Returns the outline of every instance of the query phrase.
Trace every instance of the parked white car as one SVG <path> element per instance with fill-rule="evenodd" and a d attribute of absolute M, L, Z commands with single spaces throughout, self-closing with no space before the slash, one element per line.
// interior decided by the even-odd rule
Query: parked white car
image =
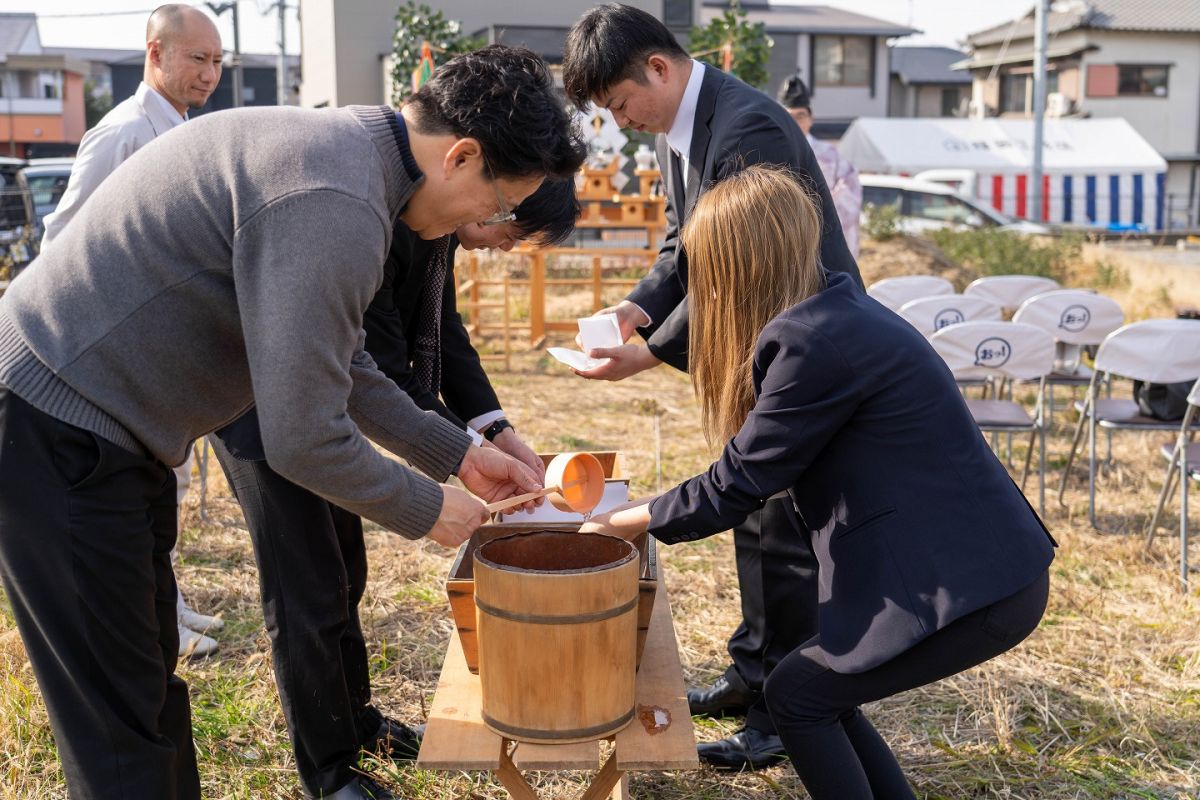
<path fill-rule="evenodd" d="M 917 234 L 930 230 L 946 228 L 972 228 L 995 227 L 1021 234 L 1044 234 L 1050 232 L 1046 226 L 1026 221 L 1013 219 L 971 198 L 960 195 L 944 184 L 891 175 L 864 174 L 860 176 L 863 193 L 864 214 L 869 205 L 880 207 L 891 205 L 896 206 L 899 212 L 899 227 L 905 234 Z"/>

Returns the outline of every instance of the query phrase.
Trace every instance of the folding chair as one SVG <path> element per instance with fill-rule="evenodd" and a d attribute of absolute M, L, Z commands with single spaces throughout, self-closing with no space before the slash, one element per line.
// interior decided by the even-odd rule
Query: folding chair
<path fill-rule="evenodd" d="M 1001 308 L 990 301 L 977 297 L 954 294 L 929 296 L 909 301 L 899 308 L 898 313 L 924 335 L 929 336 L 941 329 L 950 325 L 968 321 L 991 320 L 998 321 L 1002 319 Z"/>
<path fill-rule="evenodd" d="M 1183 319 L 1153 319 L 1125 325 L 1104 338 L 1096 357 L 1094 367 L 1060 485 L 1059 500 L 1061 504 L 1085 422 L 1088 428 L 1089 446 L 1089 522 L 1098 530 L 1095 513 L 1096 499 L 1096 432 L 1098 427 L 1107 431 L 1128 430 L 1148 432 L 1176 430 L 1178 424 L 1143 416 L 1135 400 L 1099 399 L 1098 384 L 1103 374 L 1156 383 L 1171 383 L 1196 379 L 1200 374 L 1200 321 Z"/>
<path fill-rule="evenodd" d="M 867 290 L 870 296 L 891 310 L 896 311 L 907 302 L 918 298 L 936 295 L 954 294 L 954 286 L 949 280 L 935 276 L 925 275 L 889 277 L 873 283 Z"/>
<path fill-rule="evenodd" d="M 1085 386 L 1090 382 L 1092 370 L 1080 362 L 1083 348 L 1098 345 L 1124 322 L 1124 314 L 1118 303 L 1107 296 L 1084 290 L 1065 289 L 1050 291 L 1033 296 L 1024 302 L 1013 316 L 1012 321 L 1034 325 L 1050 333 L 1057 343 L 1054 370 L 1047 378 L 1047 419 L 1052 423 L 1054 407 L 1054 389 L 1055 385 Z"/>
<path fill-rule="evenodd" d="M 1038 294 L 1059 289 L 1060 285 L 1052 279 L 1043 277 L 1027 275 L 1000 275 L 978 278 L 964 289 L 963 295 L 976 296 L 988 300 L 1001 307 L 1007 315 L 1013 313 L 1028 299 Z"/>
<path fill-rule="evenodd" d="M 970 321 L 944 327 L 929 338 L 930 342 L 950 368 L 956 379 L 997 377 L 1021 380 L 1039 380 L 1039 388 L 1033 417 L 1019 403 L 1003 399 L 965 400 L 981 431 L 999 433 L 1029 432 L 1030 438 L 1020 485 L 1023 491 L 1029 473 L 1035 438 L 1039 440 L 1039 512 L 1044 514 L 1045 474 L 1044 377 L 1052 370 L 1054 355 L 1053 339 L 1044 331 L 1031 325 L 1000 321 Z"/>
<path fill-rule="evenodd" d="M 1188 405 L 1175 442 L 1162 445 L 1162 451 L 1168 462 L 1162 490 L 1154 513 L 1148 526 L 1146 540 L 1146 550 L 1150 549 L 1166 500 L 1173 488 L 1173 480 L 1177 477 L 1179 481 L 1180 497 L 1180 579 L 1183 590 L 1187 591 L 1189 574 L 1188 559 L 1188 498 L 1189 480 L 1200 482 L 1200 443 L 1192 442 L 1197 429 L 1193 424 L 1200 409 L 1200 380 L 1196 381 L 1187 398 Z"/>

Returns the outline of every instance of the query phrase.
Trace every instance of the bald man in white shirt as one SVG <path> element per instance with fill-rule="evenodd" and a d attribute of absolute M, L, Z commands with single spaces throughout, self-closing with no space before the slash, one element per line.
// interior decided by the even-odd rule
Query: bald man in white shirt
<path fill-rule="evenodd" d="M 213 21 L 201 11 L 184 4 L 166 4 L 154 10 L 147 23 L 144 77 L 135 94 L 114 107 L 100 122 L 86 133 L 80 145 L 66 189 L 55 212 L 46 218 L 45 232 L 40 247 L 44 253 L 100 184 L 139 148 L 187 121 L 188 110 L 202 108 L 216 88 L 221 74 L 223 53 L 220 35 Z M 216 650 L 217 642 L 203 632 L 221 627 L 219 619 L 194 612 L 179 595 L 180 655 L 206 655 Z M 181 503 L 191 482 L 192 461 L 191 457 L 176 469 L 177 500 Z"/>

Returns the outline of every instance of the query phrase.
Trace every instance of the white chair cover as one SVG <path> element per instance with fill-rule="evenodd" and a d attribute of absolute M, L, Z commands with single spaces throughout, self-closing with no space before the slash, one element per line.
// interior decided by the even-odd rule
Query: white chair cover
<path fill-rule="evenodd" d="M 899 314 L 920 331 L 927 336 L 947 326 L 967 321 L 984 320 L 999 320 L 1003 318 L 1001 308 L 990 301 L 981 298 L 955 294 L 919 298 L 904 304 L 899 310 Z"/>
<path fill-rule="evenodd" d="M 867 290 L 870 296 L 891 310 L 896 311 L 907 302 L 919 298 L 936 295 L 954 294 L 953 284 L 944 278 L 928 275 L 890 277 L 873 283 Z"/>
<path fill-rule="evenodd" d="M 1033 296 L 1024 302 L 1013 316 L 1012 321 L 1034 325 L 1050 333 L 1056 341 L 1077 345 L 1090 345 L 1102 343 L 1103 339 L 1123 324 L 1125 315 L 1118 303 L 1107 296 L 1083 290 L 1064 289 L 1051 291 Z"/>
<path fill-rule="evenodd" d="M 956 378 L 984 378 L 995 375 L 1011 377 L 1021 380 L 1035 380 L 1047 374 L 1053 369 L 1055 350 L 1052 337 L 1041 329 L 1030 325 L 1003 321 L 975 321 L 960 323 L 943 328 L 930 337 L 931 343 L 950 368 Z"/>
<path fill-rule="evenodd" d="M 1009 311 L 1014 311 L 1026 300 L 1033 296 L 1060 288 L 1057 282 L 1049 278 L 1026 275 L 1002 275 L 979 278 L 966 287 L 963 294 L 982 297 Z"/>
<path fill-rule="evenodd" d="M 1124 377 L 1155 383 L 1172 383 L 1196 379 L 1200 374 L 1200 320 L 1176 319 L 1153 319 L 1125 325 L 1112 333 L 1103 341 L 1096 356 L 1095 367 L 1098 371 L 1110 372 Z"/>

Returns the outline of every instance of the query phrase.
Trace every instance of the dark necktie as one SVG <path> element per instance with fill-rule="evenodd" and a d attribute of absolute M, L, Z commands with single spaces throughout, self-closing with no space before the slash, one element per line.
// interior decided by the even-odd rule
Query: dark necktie
<path fill-rule="evenodd" d="M 418 309 L 419 316 L 414 355 L 414 370 L 421 383 L 434 395 L 439 394 L 441 374 L 441 353 L 440 334 L 442 301 L 446 277 L 449 236 L 436 240 L 428 265 Z"/>

